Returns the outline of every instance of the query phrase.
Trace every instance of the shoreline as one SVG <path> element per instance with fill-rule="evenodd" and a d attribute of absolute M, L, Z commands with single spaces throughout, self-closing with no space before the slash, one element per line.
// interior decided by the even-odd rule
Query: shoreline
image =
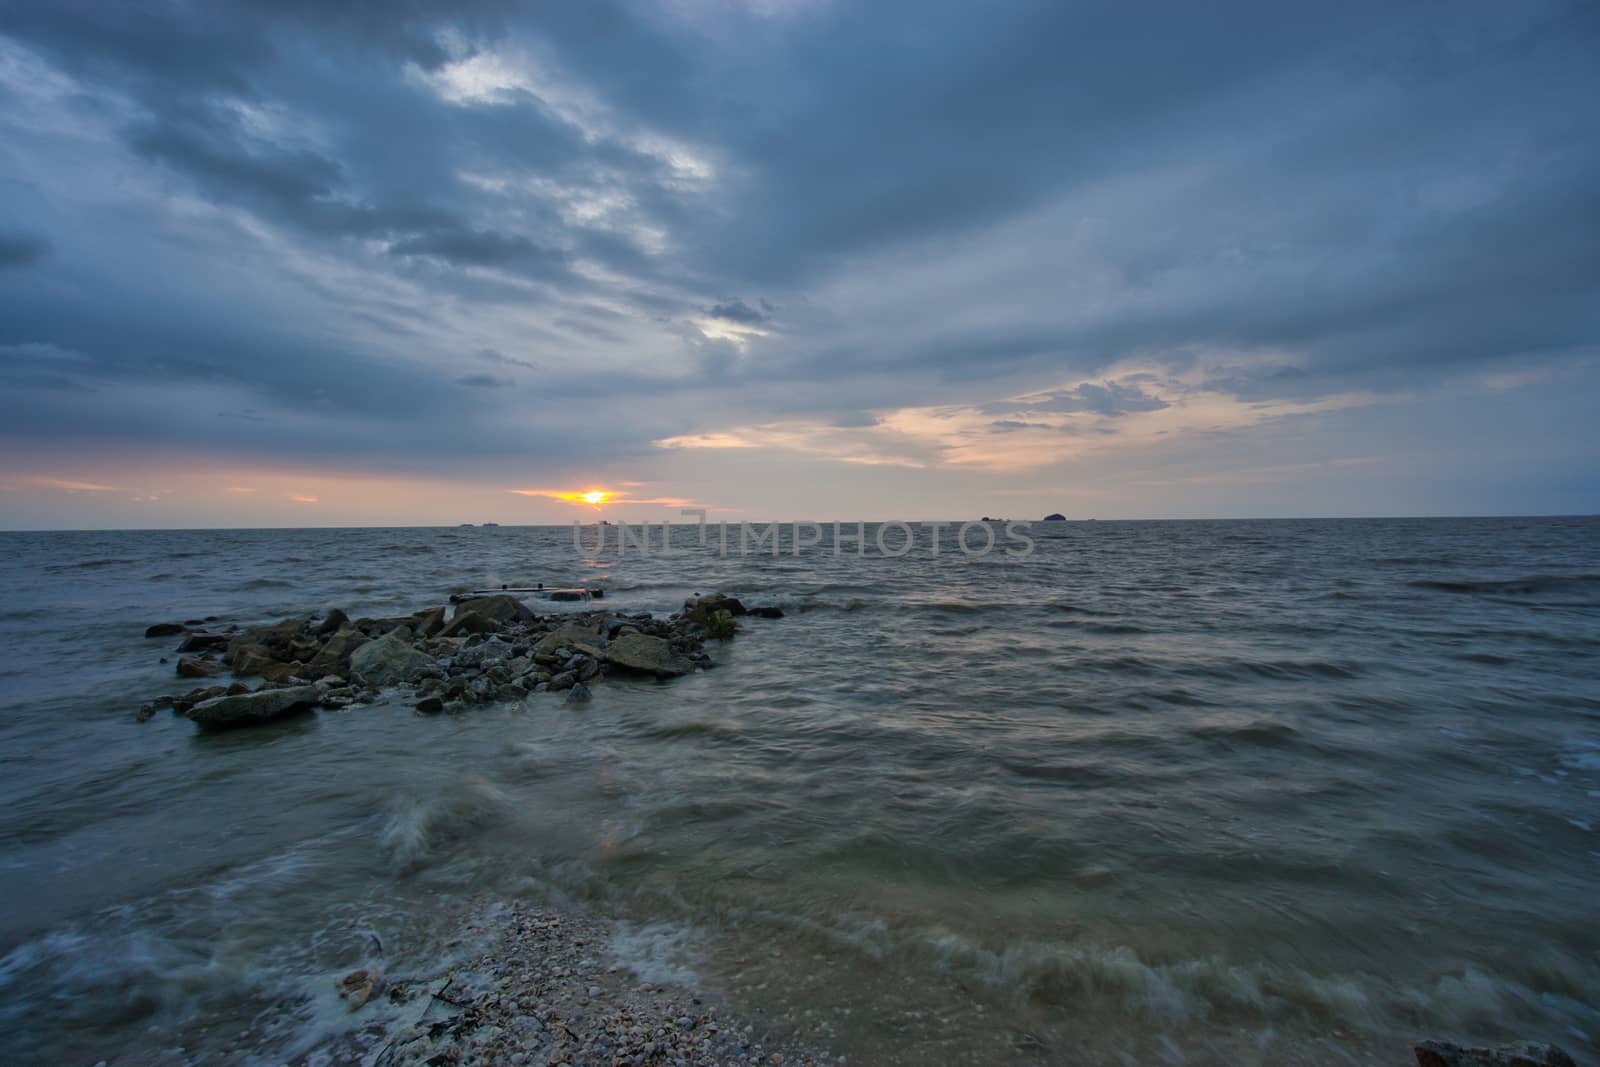
<path fill-rule="evenodd" d="M 618 924 L 575 907 L 517 901 L 489 906 L 461 926 L 460 939 L 476 936 L 479 945 L 432 974 L 385 975 L 379 958 L 339 979 L 335 986 L 356 1025 L 291 1059 L 290 1063 L 307 1066 L 327 1062 L 358 1063 L 365 1067 L 437 1067 L 460 1063 L 538 1067 L 566 1064 L 785 1064 L 811 1067 L 848 1062 L 828 1049 L 779 1037 L 755 1022 L 728 1012 L 724 996 L 677 980 L 660 981 L 641 975 L 617 947 Z M 388 1016 L 378 1019 L 372 1008 L 389 1008 Z"/>

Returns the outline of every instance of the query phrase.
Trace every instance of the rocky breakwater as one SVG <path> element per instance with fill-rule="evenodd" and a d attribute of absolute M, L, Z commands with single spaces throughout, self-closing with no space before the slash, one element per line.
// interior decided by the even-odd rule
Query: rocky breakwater
<path fill-rule="evenodd" d="M 435 713 L 482 704 L 522 700 L 536 692 L 565 692 L 568 704 L 590 699 L 589 687 L 612 675 L 665 680 L 716 666 L 705 649 L 708 640 L 730 641 L 739 631 L 741 617 L 782 618 L 778 608 L 747 609 L 738 599 L 720 594 L 686 601 L 682 611 L 663 619 L 644 613 L 590 612 L 539 616 L 513 595 L 494 595 L 463 601 L 452 612 L 445 606 L 429 607 L 406 616 L 352 619 L 340 609 L 249 628 L 229 627 L 223 632 L 191 631 L 175 624 L 155 624 L 145 634 L 150 637 L 182 635 L 176 668 L 179 677 L 216 680 L 214 684 L 151 701 L 139 711 L 144 720 L 166 706 L 207 728 L 218 729 L 261 723 L 319 707 L 336 709 L 385 701 L 385 687 L 410 696 L 419 712 Z"/>

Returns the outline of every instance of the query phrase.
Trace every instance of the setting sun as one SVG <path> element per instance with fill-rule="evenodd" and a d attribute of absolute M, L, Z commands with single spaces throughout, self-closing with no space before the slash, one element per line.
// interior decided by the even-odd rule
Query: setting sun
<path fill-rule="evenodd" d="M 604 491 L 590 491 L 582 494 L 582 499 L 587 503 L 594 505 L 599 505 L 605 501 L 609 494 Z"/>

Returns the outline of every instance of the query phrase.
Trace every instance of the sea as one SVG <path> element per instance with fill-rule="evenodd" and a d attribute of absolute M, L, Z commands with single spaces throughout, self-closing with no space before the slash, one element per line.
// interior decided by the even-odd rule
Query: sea
<path fill-rule="evenodd" d="M 1588 1064 L 1600 1057 L 1600 518 L 1033 522 L 1030 553 L 960 552 L 950 526 L 936 555 L 929 526 L 889 530 L 796 546 L 790 529 L 749 554 L 680 528 L 671 555 L 596 540 L 616 527 L 516 527 L 0 533 L 0 1023 L 7 1063 L 327 1063 L 341 1031 L 370 1022 L 337 1001 L 334 980 L 379 947 L 392 976 L 444 967 L 507 900 L 586 910 L 614 923 L 616 953 L 641 975 L 705 990 L 765 1032 L 817 1042 L 850 1063 L 1405 1064 L 1417 1039 L 1554 1041 Z M 539 611 L 675 612 L 692 595 L 722 592 L 785 611 L 710 646 L 716 668 L 669 682 L 611 679 L 580 707 L 555 694 L 424 717 L 399 690 L 385 702 L 213 735 L 166 711 L 139 723 L 141 703 L 195 685 L 173 676 L 174 638 L 145 639 L 148 624 L 207 618 L 242 626 L 341 607 L 353 616 L 409 614 L 467 589 L 538 585 L 603 587 L 596 604 L 528 603 Z"/>

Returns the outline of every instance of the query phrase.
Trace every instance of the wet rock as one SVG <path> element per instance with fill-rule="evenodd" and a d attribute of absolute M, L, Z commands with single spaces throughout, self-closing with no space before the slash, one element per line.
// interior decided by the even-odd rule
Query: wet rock
<path fill-rule="evenodd" d="M 230 728 L 267 722 L 312 707 L 320 701 L 322 693 L 311 685 L 285 688 L 263 690 L 241 695 L 220 695 L 195 704 L 185 713 L 192 721 L 209 728 Z"/>
<path fill-rule="evenodd" d="M 177 650 L 180 653 L 194 653 L 218 650 L 226 648 L 230 643 L 231 639 L 228 635 L 208 633 L 191 633 L 180 644 Z"/>
<path fill-rule="evenodd" d="M 456 613 L 458 617 L 464 613 L 474 613 L 502 625 L 518 622 L 531 621 L 534 617 L 533 612 L 514 596 L 502 594 L 461 601 L 457 606 Z"/>
<path fill-rule="evenodd" d="M 231 663 L 242 650 L 250 649 L 275 659 L 285 659 L 291 643 L 303 634 L 309 621 L 308 616 L 287 619 L 272 625 L 247 629 L 231 639 L 224 659 Z"/>
<path fill-rule="evenodd" d="M 426 714 L 434 714 L 444 711 L 444 702 L 439 696 L 429 696 L 418 701 L 415 706 L 417 711 Z"/>
<path fill-rule="evenodd" d="M 364 968 L 351 972 L 339 981 L 336 986 L 339 996 L 347 1002 L 351 1011 L 357 1010 L 364 1006 L 381 983 L 381 975 L 376 968 Z"/>
<path fill-rule="evenodd" d="M 548 684 L 548 690 L 553 691 L 560 691 L 572 688 L 577 684 L 577 674 L 572 671 L 564 671 L 552 677 Z"/>
<path fill-rule="evenodd" d="M 478 644 L 463 648 L 453 658 L 453 665 L 458 668 L 481 667 L 510 660 L 513 646 L 495 637 Z"/>
<path fill-rule="evenodd" d="M 352 653 L 370 640 L 363 633 L 352 627 L 344 627 L 330 636 L 308 663 L 308 670 L 315 677 L 348 669 Z"/>
<path fill-rule="evenodd" d="M 316 626 L 312 632 L 319 637 L 333 634 L 349 625 L 349 617 L 342 609 L 334 608 L 328 612 L 321 623 Z"/>
<path fill-rule="evenodd" d="M 685 619 L 698 625 L 704 625 L 719 612 L 726 611 L 731 617 L 739 617 L 749 614 L 748 610 L 738 598 L 718 593 L 685 601 L 683 614 Z"/>
<path fill-rule="evenodd" d="M 473 611 L 465 611 L 458 609 L 456 615 L 438 632 L 441 638 L 450 638 L 475 634 L 486 634 L 495 633 L 503 628 L 503 624 L 488 615 Z"/>
<path fill-rule="evenodd" d="M 168 695 L 146 703 L 141 706 L 135 717 L 137 722 L 144 722 L 150 720 L 161 708 L 172 708 L 174 704 L 174 699 Z"/>
<path fill-rule="evenodd" d="M 439 634 L 444 628 L 446 621 L 446 609 L 442 605 L 416 613 L 412 616 L 415 621 L 412 626 L 413 632 L 420 638 L 430 638 Z"/>
<path fill-rule="evenodd" d="M 427 655 L 413 648 L 408 639 L 410 633 L 397 630 L 382 637 L 363 644 L 352 653 L 350 659 L 350 669 L 371 684 L 392 684 L 406 679 L 415 671 L 432 666 L 433 662 Z"/>
<path fill-rule="evenodd" d="M 573 685 L 569 691 L 564 703 L 570 705 L 587 704 L 592 698 L 592 693 L 587 686 L 580 682 Z"/>
<path fill-rule="evenodd" d="M 1557 1046 L 1541 1043 L 1524 1043 L 1493 1048 L 1483 1047 L 1466 1047 L 1443 1041 L 1429 1040 L 1417 1044 L 1413 1049 L 1418 1067 L 1577 1067 L 1573 1058 Z"/>
<path fill-rule="evenodd" d="M 260 666 L 256 673 L 269 682 L 284 684 L 295 680 L 306 681 L 307 666 L 298 661 L 287 663 L 272 663 Z"/>
<path fill-rule="evenodd" d="M 774 606 L 762 606 L 749 609 L 748 614 L 752 617 L 767 619 L 780 619 L 784 617 L 784 613 L 781 608 Z"/>
<path fill-rule="evenodd" d="M 571 648 L 598 656 L 605 642 L 599 635 L 599 626 L 590 622 L 568 622 L 558 627 L 539 641 L 534 650 L 536 656 L 551 656 L 565 648 Z"/>
<path fill-rule="evenodd" d="M 227 669 L 222 664 L 190 657 L 180 657 L 176 666 L 176 674 L 181 677 L 196 678 L 203 678 L 212 677 L 222 673 Z"/>
<path fill-rule="evenodd" d="M 144 633 L 145 638 L 172 636 L 184 633 L 187 627 L 178 623 L 162 623 L 150 625 Z"/>
<path fill-rule="evenodd" d="M 628 671 L 652 674 L 658 678 L 675 677 L 690 673 L 694 668 L 694 663 L 685 656 L 675 651 L 667 640 L 657 637 L 636 633 L 621 636 L 610 644 L 604 653 L 605 662 Z"/>
<path fill-rule="evenodd" d="M 261 676 L 265 671 L 281 664 L 277 657 L 264 645 L 248 645 L 237 647 L 231 646 L 225 659 L 231 663 L 234 674 L 241 677 Z"/>

